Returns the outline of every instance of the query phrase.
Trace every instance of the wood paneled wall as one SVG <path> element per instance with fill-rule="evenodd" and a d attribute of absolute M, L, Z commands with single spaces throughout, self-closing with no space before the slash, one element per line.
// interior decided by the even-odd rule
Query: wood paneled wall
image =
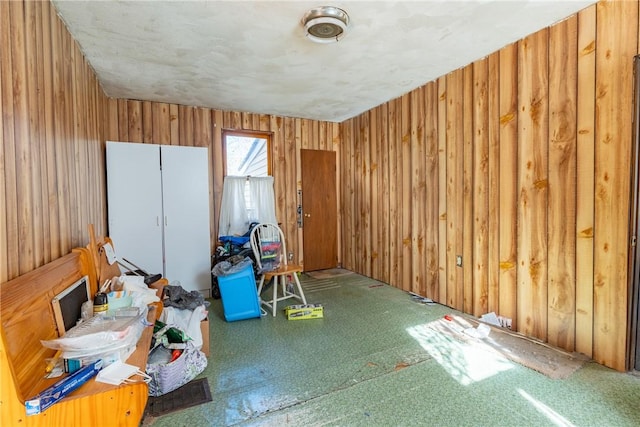
<path fill-rule="evenodd" d="M 273 134 L 273 155 L 278 219 L 282 222 L 296 258 L 302 262 L 302 232 L 297 228 L 296 213 L 300 183 L 299 149 L 338 150 L 340 138 L 339 124 L 266 115 L 222 111 L 154 102 L 107 98 L 78 47 L 48 1 L 26 2 L 0 2 L 0 90 L 2 111 L 0 157 L 0 284 L 31 270 L 89 243 L 88 224 L 93 223 L 97 235 L 107 235 L 105 148 L 106 140 L 209 147 L 211 178 L 211 219 L 212 249 L 216 244 L 223 169 L 221 129 L 268 131 Z"/>
<path fill-rule="evenodd" d="M 338 188 L 341 224 L 340 254 L 342 266 L 476 315 L 492 311 L 514 319 L 514 328 L 569 350 L 581 351 L 608 366 L 624 370 L 627 340 L 627 257 L 632 95 L 632 58 L 638 51 L 638 1 L 603 1 L 572 17 L 341 124 L 133 100 L 106 98 L 91 69 L 49 2 L 0 2 L 0 136 L 0 284 L 55 259 L 88 242 L 87 224 L 94 223 L 97 235 L 107 234 L 104 140 L 210 147 L 212 247 L 215 243 L 222 186 L 221 129 L 272 131 L 277 210 L 298 261 L 302 261 L 302 235 L 296 224 L 297 191 L 300 186 L 299 149 L 336 150 L 340 170 Z M 462 267 L 455 265 L 461 255 Z"/>
<path fill-rule="evenodd" d="M 627 348 L 627 313 L 629 298 L 627 289 L 628 227 L 633 98 L 633 57 L 638 53 L 639 27 L 638 1 L 604 1 L 387 103 L 343 123 L 341 173 L 345 190 L 342 194 L 342 258 L 344 267 L 475 315 L 492 312 L 512 318 L 514 329 L 568 350 L 579 351 L 608 366 L 624 371 Z M 462 256 L 462 267 L 455 263 Z"/>
<path fill-rule="evenodd" d="M 110 99 L 108 109 L 110 118 L 106 139 L 115 141 L 208 147 L 211 179 L 210 190 L 211 233 L 212 249 L 215 249 L 223 184 L 222 130 L 239 130 L 268 132 L 272 134 L 272 157 L 276 204 L 276 215 L 287 237 L 287 245 L 294 254 L 295 260 L 302 262 L 302 231 L 297 225 L 298 191 L 301 187 L 300 180 L 300 149 L 310 149 L 338 151 L 340 138 L 340 126 L 336 123 L 240 112 L 231 112 L 146 101 Z"/>
<path fill-rule="evenodd" d="M 85 60 L 77 45 L 49 2 L 0 1 L 0 92 L 2 120 L 0 126 L 0 274 L 0 284 L 69 253 L 71 249 L 88 244 L 88 224 L 93 223 L 97 233 L 103 234 L 105 230 L 105 199 L 103 123 L 106 99 L 93 71 Z"/>

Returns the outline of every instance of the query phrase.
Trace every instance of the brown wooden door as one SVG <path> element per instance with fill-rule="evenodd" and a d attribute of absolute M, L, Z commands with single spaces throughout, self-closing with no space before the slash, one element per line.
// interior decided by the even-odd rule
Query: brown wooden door
<path fill-rule="evenodd" d="M 337 227 L 336 172 L 336 156 L 334 151 L 308 150 L 302 149 L 301 154 L 302 203 L 303 237 L 303 262 L 305 271 L 312 271 L 333 268 L 337 267 Z"/>

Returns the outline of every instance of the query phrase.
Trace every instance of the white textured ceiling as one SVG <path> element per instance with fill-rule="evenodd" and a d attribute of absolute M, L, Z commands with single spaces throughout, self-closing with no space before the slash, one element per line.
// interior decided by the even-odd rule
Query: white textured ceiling
<path fill-rule="evenodd" d="M 485 56 L 514 41 L 565 18 L 595 2 L 590 0 L 360 1 L 54 1 L 54 5 L 89 61 L 108 96 L 207 107 L 215 109 L 269 114 L 341 122 Z M 305 38 L 300 20 L 307 10 L 322 5 L 339 6 L 349 14 L 351 22 L 347 35 L 336 44 L 316 44 Z"/>

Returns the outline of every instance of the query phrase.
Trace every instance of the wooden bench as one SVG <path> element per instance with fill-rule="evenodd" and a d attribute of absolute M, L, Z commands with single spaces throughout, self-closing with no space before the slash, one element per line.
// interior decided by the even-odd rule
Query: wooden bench
<path fill-rule="evenodd" d="M 1 329 L 0 354 L 0 426 L 69 426 L 73 425 L 92 426 L 139 426 L 148 398 L 148 386 L 143 383 L 115 386 L 97 382 L 93 379 L 40 414 L 27 417 L 24 402 L 59 380 L 44 378 L 47 359 L 54 356 L 55 351 L 42 346 L 41 340 L 56 339 L 58 335 L 51 302 L 53 297 L 84 276 L 89 276 L 92 295 L 97 291 L 98 275 L 95 253 L 87 248 L 78 248 L 63 257 L 10 281 L 0 285 L 0 319 Z M 126 362 L 145 369 L 153 328 L 148 326 L 143 332 L 136 349 Z M 153 324 L 161 309 L 161 304 L 150 305 L 148 320 Z"/>

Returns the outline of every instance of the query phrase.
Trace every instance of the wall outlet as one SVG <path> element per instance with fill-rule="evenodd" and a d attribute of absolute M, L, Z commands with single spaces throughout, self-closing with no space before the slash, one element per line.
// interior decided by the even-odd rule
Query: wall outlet
<path fill-rule="evenodd" d="M 505 328 L 512 329 L 512 320 L 513 319 L 502 316 L 498 316 L 498 320 L 501 326 Z"/>
<path fill-rule="evenodd" d="M 294 256 L 293 252 L 289 252 L 288 255 L 288 259 L 289 261 L 293 261 L 293 256 Z"/>
<path fill-rule="evenodd" d="M 456 266 L 461 267 L 462 267 L 462 257 L 461 255 L 457 255 L 456 258 Z"/>

